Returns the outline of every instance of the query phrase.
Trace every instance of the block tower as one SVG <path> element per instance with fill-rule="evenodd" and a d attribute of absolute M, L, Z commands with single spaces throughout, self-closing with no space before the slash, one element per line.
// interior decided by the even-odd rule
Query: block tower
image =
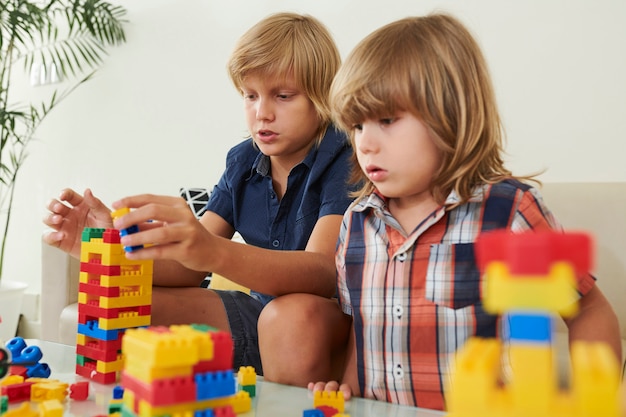
<path fill-rule="evenodd" d="M 497 339 L 473 338 L 458 352 L 455 373 L 447 394 L 449 417 L 621 417 L 620 390 L 620 367 L 611 349 L 604 343 L 575 342 L 571 349 L 571 380 L 568 387 L 560 387 L 557 367 L 554 362 L 555 350 L 552 341 L 554 320 L 557 314 L 571 318 L 577 311 L 576 276 L 591 270 L 591 238 L 581 233 L 538 232 L 514 234 L 504 231 L 497 231 L 480 236 L 475 246 L 479 269 L 485 274 L 483 296 L 484 306 L 487 311 L 501 315 L 508 328 L 506 345 Z M 504 364 L 510 365 L 510 372 L 503 372 Z"/>
<path fill-rule="evenodd" d="M 100 383 L 107 384 L 115 383 L 123 366 L 122 349 L 122 336 L 126 329 L 150 325 L 151 315 L 152 273 L 152 260 L 130 261 L 124 255 L 125 250 L 120 243 L 120 232 L 115 229 L 85 228 L 82 234 L 81 254 L 80 265 L 76 373 Z"/>
<path fill-rule="evenodd" d="M 125 357 L 125 365 L 122 374 L 121 383 L 123 388 L 122 415 L 143 417 L 164 416 L 217 416 L 228 417 L 249 411 L 251 407 L 250 393 L 244 390 L 237 391 L 237 376 L 233 371 L 233 344 L 229 333 L 217 330 L 201 325 L 177 325 L 168 327 L 155 327 L 129 329 L 124 336 L 122 343 L 122 350 Z M 245 370 L 246 379 L 254 373 L 249 370 Z"/>

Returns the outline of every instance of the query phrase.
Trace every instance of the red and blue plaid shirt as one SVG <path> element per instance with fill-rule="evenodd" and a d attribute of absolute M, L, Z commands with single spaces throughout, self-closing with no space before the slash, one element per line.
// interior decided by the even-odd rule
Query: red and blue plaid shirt
<path fill-rule="evenodd" d="M 498 317 L 485 312 L 480 297 L 483 281 L 475 263 L 473 242 L 482 231 L 506 228 L 518 233 L 533 229 L 560 229 L 559 225 L 545 205 L 537 190 L 513 179 L 478 188 L 469 202 L 448 210 L 444 208 L 459 201 L 453 192 L 444 204 L 407 235 L 386 208 L 386 199 L 377 192 L 357 202 L 345 213 L 336 254 L 339 300 L 344 312 L 353 316 L 356 339 L 358 377 L 362 395 L 367 398 L 433 409 L 444 409 L 444 384 L 449 380 L 454 353 L 472 336 L 497 337 L 500 333 Z M 591 274 L 578 278 L 578 291 L 582 295 L 591 289 L 595 281 Z"/>

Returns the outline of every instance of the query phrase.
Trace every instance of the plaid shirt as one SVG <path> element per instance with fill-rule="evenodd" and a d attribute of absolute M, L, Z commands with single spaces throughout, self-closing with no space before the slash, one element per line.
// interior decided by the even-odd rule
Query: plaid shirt
<path fill-rule="evenodd" d="M 469 202 L 450 210 L 443 208 L 459 201 L 454 192 L 449 196 L 444 206 L 438 209 L 407 235 L 386 208 L 386 200 L 377 192 L 357 202 L 345 213 L 336 254 L 339 299 L 344 312 L 353 316 L 356 339 L 358 378 L 362 395 L 367 398 L 433 409 L 444 409 L 444 384 L 449 380 L 454 353 L 470 336 L 497 337 L 500 331 L 498 317 L 485 312 L 480 298 L 482 279 L 474 260 L 473 243 L 480 232 L 504 228 L 517 232 L 533 229 L 561 229 L 552 214 L 545 206 L 537 190 L 513 179 L 478 188 Z M 591 274 L 578 278 L 579 294 L 587 293 L 595 283 Z"/>

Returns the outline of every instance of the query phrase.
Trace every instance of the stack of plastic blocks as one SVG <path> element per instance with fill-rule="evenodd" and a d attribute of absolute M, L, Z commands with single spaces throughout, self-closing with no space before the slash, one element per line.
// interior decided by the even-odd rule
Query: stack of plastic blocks
<path fill-rule="evenodd" d="M 237 391 L 237 381 L 233 369 L 233 347 L 230 334 L 200 325 L 180 325 L 178 326 L 129 329 L 123 337 L 122 348 L 125 358 L 125 364 L 121 380 L 123 390 L 122 415 L 127 416 L 152 417 L 168 415 L 194 415 L 199 417 L 220 416 L 226 417 L 251 410 L 251 398 L 247 391 Z"/>
<path fill-rule="evenodd" d="M 328 391 L 316 391 L 314 394 L 314 409 L 303 410 L 303 417 L 349 417 L 349 414 L 344 414 L 345 403 L 343 393 L 339 391 L 334 392 Z"/>
<path fill-rule="evenodd" d="M 124 249 L 121 244 L 119 231 L 115 229 L 85 228 L 82 235 L 79 293 L 79 310 L 77 342 L 77 358 L 76 373 L 82 376 L 103 384 L 116 383 L 123 366 L 121 347 L 122 336 L 127 329 L 151 325 L 152 278 L 153 264 L 151 260 L 134 261 L 126 259 Z"/>

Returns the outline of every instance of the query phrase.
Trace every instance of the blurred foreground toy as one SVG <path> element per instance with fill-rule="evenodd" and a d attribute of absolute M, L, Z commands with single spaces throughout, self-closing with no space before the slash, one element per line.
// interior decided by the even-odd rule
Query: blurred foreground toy
<path fill-rule="evenodd" d="M 591 270 L 591 238 L 583 233 L 559 233 L 550 231 L 515 234 L 505 231 L 496 231 L 480 236 L 475 245 L 479 269 L 486 275 L 483 296 L 485 309 L 491 313 L 503 315 L 502 319 L 508 326 L 508 344 L 504 345 L 501 340 L 473 338 L 458 352 L 454 376 L 447 392 L 448 417 L 621 417 L 621 399 L 619 395 L 620 367 L 613 352 L 605 343 L 574 342 L 571 349 L 571 380 L 568 388 L 560 389 L 557 367 L 554 362 L 553 323 L 558 314 L 569 318 L 577 312 L 576 276 Z M 508 361 L 510 365 L 510 376 L 503 380 L 503 369 Z"/>

